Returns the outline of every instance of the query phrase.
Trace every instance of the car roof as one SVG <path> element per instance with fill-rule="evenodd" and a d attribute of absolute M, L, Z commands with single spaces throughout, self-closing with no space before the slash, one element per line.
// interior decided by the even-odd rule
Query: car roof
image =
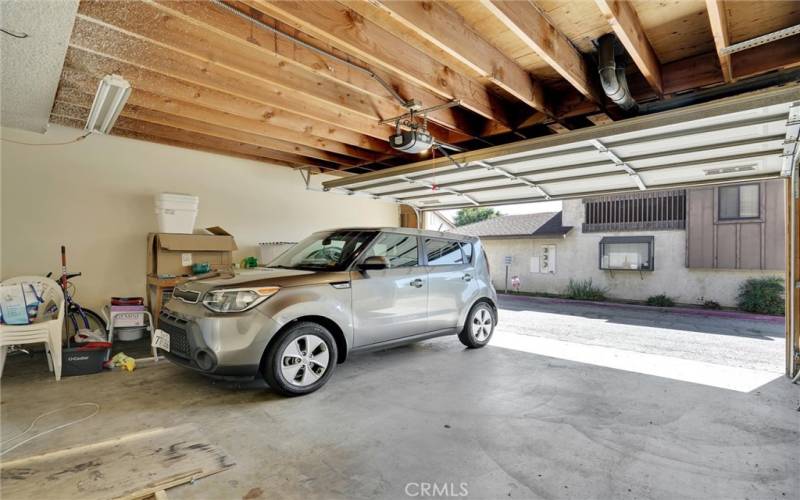
<path fill-rule="evenodd" d="M 332 231 L 368 231 L 387 232 L 404 234 L 427 237 L 444 238 L 452 240 L 476 242 L 480 239 L 477 237 L 447 232 L 400 227 L 345 227 L 329 230 Z"/>

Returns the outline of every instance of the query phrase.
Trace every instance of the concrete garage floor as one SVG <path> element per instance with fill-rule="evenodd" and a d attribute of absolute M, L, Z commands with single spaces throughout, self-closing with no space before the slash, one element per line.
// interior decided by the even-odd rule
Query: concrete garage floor
<path fill-rule="evenodd" d="M 355 357 L 338 368 L 329 385 L 313 395 L 289 400 L 275 396 L 260 381 L 243 386 L 214 382 L 165 362 L 143 366 L 132 373 L 119 372 L 63 379 L 60 383 L 17 359 L 9 360 L 2 383 L 2 436 L 21 432 L 37 414 L 76 402 L 93 401 L 102 404 L 99 416 L 26 445 L 4 456 L 4 460 L 115 437 L 151 427 L 196 423 L 213 443 L 225 449 L 237 463 L 232 469 L 168 491 L 170 498 L 404 498 L 419 492 L 418 483 L 452 484 L 456 494 L 464 482 L 470 498 L 725 498 L 796 498 L 800 487 L 800 421 L 798 388 L 782 377 L 747 393 L 563 360 L 495 346 L 467 351 L 452 337 Z M 500 338 L 518 325 L 502 323 L 496 335 Z M 518 304 L 501 312 L 501 322 L 518 312 Z M 48 427 L 64 421 L 41 422 Z M 57 418 L 79 417 L 68 412 Z"/>

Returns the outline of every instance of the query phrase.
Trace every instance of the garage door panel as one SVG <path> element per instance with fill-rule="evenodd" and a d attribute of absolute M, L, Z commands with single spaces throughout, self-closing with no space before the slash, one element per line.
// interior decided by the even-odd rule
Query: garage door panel
<path fill-rule="evenodd" d="M 426 203 L 410 201 L 423 209 L 449 209 L 473 206 L 473 199 L 486 204 L 527 203 L 551 197 L 560 199 L 634 190 L 638 187 L 628 175 L 611 175 L 615 169 L 625 172 L 636 170 L 649 190 L 688 186 L 696 187 L 738 181 L 757 182 L 778 177 L 781 170 L 782 143 L 785 139 L 790 106 L 800 99 L 800 85 L 790 85 L 741 95 L 654 114 L 626 119 L 603 125 L 576 129 L 564 134 L 550 135 L 452 155 L 460 163 L 457 169 L 448 158 L 428 159 L 348 178 L 322 182 L 325 187 L 356 186 L 356 190 L 379 193 L 408 189 L 420 175 L 430 181 L 435 174 L 439 184 L 453 184 L 452 190 L 466 189 L 468 195 L 434 204 L 431 197 L 422 198 Z M 510 185 L 528 182 L 540 184 L 544 192 L 531 185 L 528 189 L 483 189 L 482 181 L 501 182 L 501 176 L 508 177 Z M 729 248 L 720 265 L 728 267 L 736 266 L 737 257 Z M 692 256 L 692 264 L 698 259 L 705 264 L 706 257 Z M 722 229 L 723 237 L 730 238 L 730 230 Z M 769 257 L 770 262 L 779 260 L 776 254 Z M 573 180 L 553 182 L 568 177 Z"/>

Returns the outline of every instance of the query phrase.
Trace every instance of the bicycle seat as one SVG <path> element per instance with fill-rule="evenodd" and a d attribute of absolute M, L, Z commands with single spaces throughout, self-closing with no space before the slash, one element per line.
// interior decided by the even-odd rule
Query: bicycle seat
<path fill-rule="evenodd" d="M 79 273 L 67 273 L 66 276 L 67 280 L 72 279 L 72 278 L 81 276 L 82 273 L 78 272 Z"/>

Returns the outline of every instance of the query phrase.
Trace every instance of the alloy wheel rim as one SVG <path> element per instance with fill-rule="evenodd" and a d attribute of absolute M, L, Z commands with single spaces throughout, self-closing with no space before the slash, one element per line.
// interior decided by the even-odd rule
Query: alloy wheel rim
<path fill-rule="evenodd" d="M 485 308 L 480 308 L 473 317 L 471 326 L 473 335 L 476 340 L 481 342 L 486 340 L 491 333 L 493 324 L 491 313 Z"/>
<path fill-rule="evenodd" d="M 323 339 L 315 335 L 308 334 L 297 337 L 288 344 L 281 355 L 280 366 L 282 375 L 286 381 L 293 385 L 303 387 L 308 386 L 316 382 L 326 373 L 330 360 L 330 354 L 327 345 Z"/>

